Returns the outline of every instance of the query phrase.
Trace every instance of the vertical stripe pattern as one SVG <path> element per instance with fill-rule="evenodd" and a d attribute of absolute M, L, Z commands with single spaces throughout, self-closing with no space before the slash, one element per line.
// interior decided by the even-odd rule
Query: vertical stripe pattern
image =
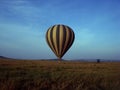
<path fill-rule="evenodd" d="M 46 40 L 49 46 L 58 58 L 62 58 L 62 57 L 67 51 L 71 46 L 73 44 L 75 36 L 73 30 L 69 27 L 65 25 L 55 25 L 51 27 L 50 27 L 47 32 L 46 35 Z"/>

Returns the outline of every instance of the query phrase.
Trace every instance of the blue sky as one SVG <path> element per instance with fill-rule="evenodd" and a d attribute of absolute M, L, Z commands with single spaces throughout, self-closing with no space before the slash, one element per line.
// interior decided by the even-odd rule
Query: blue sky
<path fill-rule="evenodd" d="M 64 56 L 63 59 L 98 59 L 96 58 L 105 59 L 120 59 L 120 1 L 118 0 L 65 0 L 0 0 L 0 55 L 5 56 L 16 58 L 27 59 L 48 59 L 57 58 L 48 46 L 45 39 L 45 35 L 48 28 L 53 25 L 58 24 L 63 24 L 67 25 L 71 27 L 75 33 L 75 40 L 72 46 L 69 50 Z"/>

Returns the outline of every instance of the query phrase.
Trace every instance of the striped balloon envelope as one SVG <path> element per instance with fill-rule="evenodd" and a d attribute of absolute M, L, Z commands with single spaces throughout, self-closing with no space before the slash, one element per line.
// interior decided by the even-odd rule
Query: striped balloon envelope
<path fill-rule="evenodd" d="M 55 54 L 58 58 L 59 59 L 61 59 L 65 53 L 66 53 L 73 43 L 74 41 L 75 36 L 73 30 L 69 27 L 65 25 L 55 25 L 51 27 L 47 30 L 46 35 L 46 40 L 48 44 L 51 49 Z"/>

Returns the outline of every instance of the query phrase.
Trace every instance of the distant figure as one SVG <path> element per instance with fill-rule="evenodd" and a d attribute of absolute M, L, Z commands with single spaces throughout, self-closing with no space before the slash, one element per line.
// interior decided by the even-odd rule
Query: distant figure
<path fill-rule="evenodd" d="M 100 59 L 97 59 L 97 63 L 100 63 Z"/>

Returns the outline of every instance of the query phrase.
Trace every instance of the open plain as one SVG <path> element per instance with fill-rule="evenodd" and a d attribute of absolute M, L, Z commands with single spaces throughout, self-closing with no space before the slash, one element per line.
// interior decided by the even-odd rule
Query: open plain
<path fill-rule="evenodd" d="M 120 62 L 102 62 L 98 63 L 94 62 L 83 62 L 65 61 L 41 60 L 26 60 L 6 59 L 0 59 L 0 90 L 120 90 Z"/>

